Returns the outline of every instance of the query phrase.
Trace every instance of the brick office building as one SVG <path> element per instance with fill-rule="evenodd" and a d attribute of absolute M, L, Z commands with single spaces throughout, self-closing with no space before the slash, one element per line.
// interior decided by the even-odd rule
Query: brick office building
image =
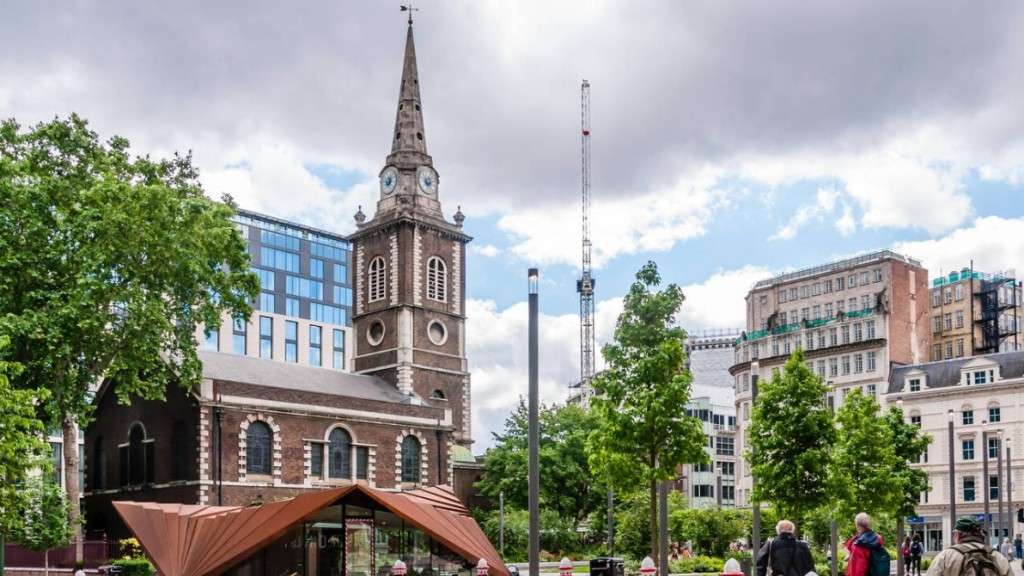
<path fill-rule="evenodd" d="M 103 531 L 116 538 L 127 533 L 109 503 L 120 500 L 237 505 L 292 496 L 299 492 L 358 481 L 385 490 L 453 483 L 453 468 L 471 443 L 469 374 L 464 350 L 465 244 L 472 239 L 462 232 L 463 215 L 459 211 L 451 224 L 444 218 L 438 198 L 438 178 L 426 150 L 412 26 L 408 32 L 392 149 L 380 174 L 380 195 L 375 216 L 368 221 L 360 208 L 356 215 L 357 231 L 349 238 L 353 259 L 352 372 L 206 350 L 199 351 L 205 368 L 201 385 L 188 393 L 174 386 L 166 391 L 166 401 L 133 400 L 129 406 L 118 405 L 113 384 L 107 383 L 97 392 L 95 420 L 86 431 L 86 515 L 89 531 Z"/>

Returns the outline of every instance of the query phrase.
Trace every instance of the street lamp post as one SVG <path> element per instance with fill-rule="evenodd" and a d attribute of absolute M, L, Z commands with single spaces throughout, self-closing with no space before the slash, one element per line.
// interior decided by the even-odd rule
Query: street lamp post
<path fill-rule="evenodd" d="M 528 461 L 529 554 L 529 576 L 539 576 L 539 436 L 538 403 L 538 299 L 539 270 L 531 267 L 528 271 L 528 294 L 529 314 L 528 337 L 528 378 L 529 382 L 528 405 L 528 446 L 529 450 Z"/>
<path fill-rule="evenodd" d="M 901 546 L 905 535 L 905 518 L 901 513 L 897 519 L 897 531 L 896 542 Z M 897 554 L 897 576 L 904 576 L 905 571 L 904 558 L 902 554 Z M 904 402 L 903 398 L 898 398 L 896 403 L 901 419 L 904 418 Z"/>
<path fill-rule="evenodd" d="M 947 414 L 948 420 L 949 465 L 949 484 L 950 526 L 951 534 L 956 522 L 956 485 L 955 462 L 954 414 L 954 410 L 950 409 Z"/>
<path fill-rule="evenodd" d="M 982 425 L 983 466 L 983 480 L 982 484 L 983 488 L 984 506 L 984 526 L 987 538 L 990 544 L 992 532 L 992 525 L 990 513 L 990 483 L 988 465 L 988 420 L 983 420 Z"/>
<path fill-rule="evenodd" d="M 1008 517 L 1003 515 L 1003 506 L 1005 490 L 1005 486 L 998 486 L 999 489 L 997 501 L 997 511 L 995 527 L 996 537 L 996 542 L 999 543 L 999 531 L 1004 528 Z M 1001 437 L 997 439 L 997 467 L 995 477 L 998 485 L 1002 484 L 1000 477 L 1002 473 L 1003 465 Z"/>
<path fill-rule="evenodd" d="M 1005 471 L 1005 488 L 1007 496 L 1007 517 L 1008 539 L 1012 542 L 1014 538 L 1014 523 L 1015 521 L 1013 507 L 1013 500 L 1011 468 L 1011 447 L 1012 439 L 1008 437 L 1005 441 L 1006 464 Z"/>

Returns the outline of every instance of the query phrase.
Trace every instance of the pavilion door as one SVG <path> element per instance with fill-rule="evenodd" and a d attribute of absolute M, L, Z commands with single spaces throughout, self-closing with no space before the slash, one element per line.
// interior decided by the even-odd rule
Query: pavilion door
<path fill-rule="evenodd" d="M 345 576 L 375 576 L 374 555 L 374 524 L 372 519 L 358 519 L 346 518 L 345 523 L 346 527 Z"/>

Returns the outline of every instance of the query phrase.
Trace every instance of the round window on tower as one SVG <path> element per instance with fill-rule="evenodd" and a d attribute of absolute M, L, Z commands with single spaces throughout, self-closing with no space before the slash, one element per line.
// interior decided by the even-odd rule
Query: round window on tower
<path fill-rule="evenodd" d="M 432 343 L 439 346 L 444 344 L 447 339 L 447 331 L 443 323 L 437 320 L 432 320 L 428 325 L 427 329 L 428 337 Z"/>
<path fill-rule="evenodd" d="M 367 340 L 371 346 L 376 346 L 381 343 L 385 334 L 385 324 L 379 319 L 372 322 L 367 331 Z"/>

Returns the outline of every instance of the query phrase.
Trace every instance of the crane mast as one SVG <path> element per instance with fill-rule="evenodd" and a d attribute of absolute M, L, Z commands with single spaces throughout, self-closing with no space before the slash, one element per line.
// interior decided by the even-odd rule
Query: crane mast
<path fill-rule="evenodd" d="M 591 262 L 591 245 L 589 216 L 590 206 L 590 83 L 584 79 L 581 86 L 581 185 L 582 207 L 582 251 L 581 276 L 577 283 L 577 290 L 580 296 L 580 352 L 581 356 L 580 393 L 582 402 L 585 406 L 593 393 L 592 382 L 595 370 L 594 298 L 595 281 L 592 275 Z"/>

